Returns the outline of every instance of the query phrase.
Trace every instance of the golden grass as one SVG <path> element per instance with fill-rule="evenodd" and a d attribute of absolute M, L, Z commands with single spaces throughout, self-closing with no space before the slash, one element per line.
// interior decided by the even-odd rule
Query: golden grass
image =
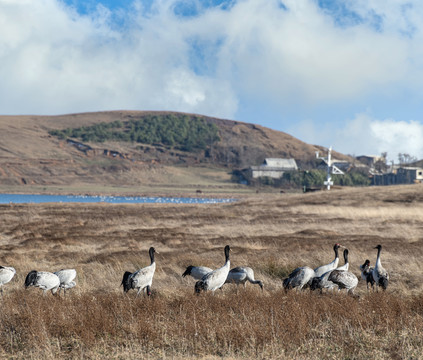
<path fill-rule="evenodd" d="M 77 204 L 0 205 L 0 264 L 17 268 L 17 275 L 5 288 L 5 295 L 0 301 L 0 326 L 4 335 L 0 338 L 0 358 L 177 358 L 342 359 L 421 359 L 423 352 L 423 235 L 423 194 L 421 185 L 385 188 L 348 189 L 310 194 L 262 194 L 231 204 L 197 205 L 145 204 L 135 205 Z M 286 293 L 281 289 L 281 279 L 297 266 L 307 265 L 315 267 L 333 260 L 332 246 L 336 241 L 350 249 L 351 270 L 359 277 L 358 267 L 367 258 L 374 264 L 377 244 L 383 244 L 382 263 L 391 275 L 388 291 L 368 294 L 362 280 L 355 292 L 361 297 L 357 299 L 342 294 Z M 245 290 L 229 284 L 215 294 L 194 295 L 194 279 L 180 277 L 189 264 L 218 268 L 223 264 L 223 248 L 227 243 L 232 246 L 231 266 L 249 265 L 254 269 L 256 277 L 265 283 L 264 293 L 250 283 Z M 68 267 L 77 268 L 77 286 L 65 297 L 42 296 L 38 289 L 23 290 L 24 276 L 32 269 L 52 271 Z M 159 251 L 152 298 L 135 297 L 134 291 L 124 295 L 119 285 L 124 271 L 133 271 L 150 263 L 147 252 L 151 245 Z"/>

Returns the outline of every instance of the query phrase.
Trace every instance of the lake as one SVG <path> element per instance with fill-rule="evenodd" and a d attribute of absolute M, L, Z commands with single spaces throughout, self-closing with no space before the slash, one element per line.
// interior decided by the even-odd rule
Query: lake
<path fill-rule="evenodd" d="M 154 203 L 191 204 L 206 204 L 229 203 L 237 200 L 234 199 L 225 198 L 200 198 L 178 197 L 145 197 L 123 196 L 99 196 L 77 195 L 49 195 L 27 194 L 0 194 L 0 204 L 7 204 L 12 203 L 16 204 L 37 203 L 98 203 L 100 202 L 116 204 Z"/>

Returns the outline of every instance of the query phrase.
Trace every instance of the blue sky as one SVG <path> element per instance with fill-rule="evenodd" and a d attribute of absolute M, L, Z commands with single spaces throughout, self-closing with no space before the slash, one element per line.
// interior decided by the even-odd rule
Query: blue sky
<path fill-rule="evenodd" d="M 419 0 L 402 1 L 396 0 L 150 0 L 0 0 L 0 114 L 57 114 L 109 110 L 169 110 L 189 112 L 254 123 L 285 132 L 309 143 L 326 146 L 351 155 L 388 153 L 390 160 L 396 160 L 399 152 L 423 159 L 423 3 Z"/>

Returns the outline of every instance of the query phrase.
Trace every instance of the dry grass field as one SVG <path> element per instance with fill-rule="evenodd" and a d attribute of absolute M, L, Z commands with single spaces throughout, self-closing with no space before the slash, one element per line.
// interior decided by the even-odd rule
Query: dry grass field
<path fill-rule="evenodd" d="M 128 205 L 82 204 L 0 205 L 0 265 L 16 267 L 17 275 L 5 288 L 5 293 L 0 302 L 0 358 L 65 359 L 179 359 L 183 358 L 214 359 L 423 359 L 423 186 L 408 186 L 350 189 L 307 194 L 257 194 L 231 204 L 195 205 L 151 204 Z M 377 244 L 383 244 L 382 261 L 391 278 L 387 292 L 367 293 L 364 282 L 360 281 L 354 298 L 343 293 L 283 292 L 280 280 L 296 267 L 304 265 L 315 267 L 333 261 L 333 245 L 337 241 L 349 249 L 351 270 L 359 277 L 358 266 L 368 258 L 374 266 Z M 218 268 L 224 263 L 223 246 L 231 245 L 231 266 L 249 265 L 254 269 L 256 277 L 265 283 L 265 292 L 250 284 L 244 289 L 229 284 L 215 294 L 194 295 L 194 279 L 180 277 L 188 264 Z M 53 271 L 70 267 L 78 269 L 77 286 L 65 296 L 43 295 L 38 288 L 23 289 L 24 278 L 31 269 Z M 124 271 L 132 271 L 149 264 L 148 249 L 155 246 L 157 267 L 151 297 L 137 296 L 133 291 L 124 295 L 120 284 Z"/>

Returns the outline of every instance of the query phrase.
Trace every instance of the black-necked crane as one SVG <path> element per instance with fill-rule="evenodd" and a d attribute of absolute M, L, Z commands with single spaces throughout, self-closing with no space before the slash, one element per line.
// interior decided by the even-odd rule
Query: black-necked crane
<path fill-rule="evenodd" d="M 372 271 L 373 273 L 373 267 L 370 267 L 370 260 L 366 259 L 364 263 L 365 264 L 360 265 L 361 277 L 362 279 L 366 281 L 366 286 L 368 291 L 369 289 L 369 283 L 372 288 L 374 291 L 374 286 L 375 280 L 374 282 Z"/>
<path fill-rule="evenodd" d="M 348 294 L 353 295 L 353 293 L 358 283 L 358 279 L 354 273 L 344 270 L 333 270 L 330 274 L 328 278 L 329 282 L 330 281 L 339 287 L 339 289 L 346 289 L 348 293 Z"/>
<path fill-rule="evenodd" d="M 3 286 L 11 281 L 15 274 L 16 274 L 16 270 L 12 267 L 0 266 L 0 285 L 1 295 L 3 295 Z"/>
<path fill-rule="evenodd" d="M 333 249 L 335 253 L 335 258 L 331 263 L 324 265 L 321 266 L 315 269 L 314 268 L 315 276 L 315 277 L 319 277 L 329 271 L 334 270 L 338 267 L 339 259 L 338 249 L 342 246 L 338 243 L 334 245 Z"/>
<path fill-rule="evenodd" d="M 228 276 L 225 282 L 226 283 L 243 284 L 245 289 L 246 283 L 247 281 L 253 284 L 258 284 L 263 291 L 263 282 L 259 280 L 255 280 L 254 273 L 253 269 L 250 267 L 244 266 L 242 267 L 236 267 L 230 270 L 228 274 Z"/>
<path fill-rule="evenodd" d="M 314 270 L 307 266 L 305 266 L 294 269 L 287 278 L 283 280 L 283 286 L 286 290 L 296 288 L 297 290 L 301 290 L 309 281 L 315 277 L 315 273 Z"/>
<path fill-rule="evenodd" d="M 66 290 L 70 289 L 76 286 L 76 282 L 74 281 L 73 281 L 76 277 L 77 274 L 75 269 L 62 269 L 53 273 L 58 276 L 60 281 L 59 292 L 59 294 L 61 289 L 65 290 L 64 291 L 64 294 L 66 294 Z"/>
<path fill-rule="evenodd" d="M 213 292 L 218 289 L 222 287 L 227 279 L 230 268 L 230 255 L 229 257 L 230 250 L 230 246 L 226 245 L 224 249 L 225 261 L 224 265 L 220 268 L 208 273 L 204 275 L 202 279 L 196 282 L 195 287 L 195 292 L 199 293 L 202 291 L 211 291 Z"/>
<path fill-rule="evenodd" d="M 150 247 L 149 254 L 151 262 L 149 266 L 143 268 L 133 273 L 129 272 L 128 271 L 124 273 L 121 285 L 122 285 L 125 293 L 132 289 L 137 290 L 137 296 L 145 289 L 148 296 L 152 295 L 151 294 L 151 287 L 153 278 L 155 271 L 156 266 L 155 259 L 155 251 L 154 247 Z"/>
<path fill-rule="evenodd" d="M 374 249 L 378 249 L 376 263 L 372 273 L 376 286 L 376 290 L 380 286 L 384 290 L 386 290 L 388 285 L 389 280 L 389 276 L 388 272 L 384 269 L 381 263 L 380 256 L 382 248 L 382 245 L 377 245 Z"/>
<path fill-rule="evenodd" d="M 207 267 L 201 266 L 193 266 L 191 265 L 187 267 L 185 271 L 182 275 L 182 277 L 190 276 L 197 280 L 201 280 L 206 274 L 213 271 L 213 269 Z"/>
<path fill-rule="evenodd" d="M 32 286 L 42 289 L 44 294 L 49 290 L 51 290 L 52 294 L 55 295 L 60 285 L 60 280 L 58 276 L 53 273 L 49 272 L 32 270 L 27 275 L 25 279 L 25 288 Z"/>
<path fill-rule="evenodd" d="M 338 287 L 338 286 L 328 279 L 330 275 L 333 270 L 330 270 L 323 274 L 319 277 L 314 277 L 311 282 L 310 286 L 311 290 L 321 289 L 320 290 L 322 293 L 323 289 L 327 289 L 332 290 Z M 349 253 L 348 249 L 344 249 L 343 255 L 344 257 L 344 265 L 337 267 L 335 270 L 346 271 L 349 269 L 349 264 L 348 255 Z"/>

